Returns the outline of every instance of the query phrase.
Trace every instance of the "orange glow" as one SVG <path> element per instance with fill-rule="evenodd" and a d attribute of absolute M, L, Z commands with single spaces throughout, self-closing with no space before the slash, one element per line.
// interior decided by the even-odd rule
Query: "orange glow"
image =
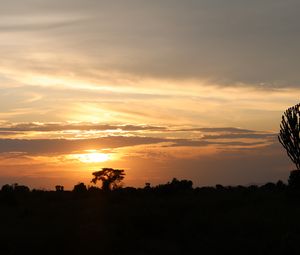
<path fill-rule="evenodd" d="M 83 163 L 96 163 L 105 162 L 111 159 L 110 155 L 109 154 L 101 153 L 96 150 L 86 150 L 87 153 L 81 154 L 73 154 L 72 153 L 71 158 L 76 159 Z"/>

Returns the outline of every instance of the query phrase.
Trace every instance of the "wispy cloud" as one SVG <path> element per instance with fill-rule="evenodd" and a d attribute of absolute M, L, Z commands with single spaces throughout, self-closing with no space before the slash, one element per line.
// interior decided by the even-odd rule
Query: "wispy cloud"
<path fill-rule="evenodd" d="M 140 145 L 155 144 L 161 144 L 162 147 L 203 147 L 211 145 L 218 147 L 228 147 L 232 146 L 251 147 L 258 145 L 268 145 L 272 140 L 276 134 L 235 128 L 202 128 L 186 129 L 170 127 L 137 125 L 108 125 L 80 123 L 21 123 L 14 124 L 8 123 L 4 123 L 0 129 L 4 136 L 17 134 L 14 132 L 30 133 L 31 139 L 0 139 L 0 153 L 18 152 L 22 152 L 30 154 L 68 154 L 80 151 L 95 149 L 113 149 Z M 66 138 L 56 139 L 42 139 L 36 138 L 34 132 L 46 132 L 73 131 L 93 131 L 99 137 L 91 138 L 87 135 L 79 139 L 75 139 L 77 134 L 66 135 Z M 197 130 L 197 132 L 185 138 L 186 133 L 181 130 Z M 101 135 L 97 132 L 106 131 L 105 135 Z M 218 134 L 212 135 L 208 135 L 212 132 Z M 64 133 L 59 133 L 62 138 Z M 94 137 L 93 132 L 89 136 Z"/>
<path fill-rule="evenodd" d="M 107 124 L 85 123 L 10 123 L 4 122 L 0 127 L 0 131 L 25 131 L 23 132 L 32 131 L 39 131 L 43 132 L 60 131 L 74 130 L 89 131 L 93 130 L 98 131 L 111 131 L 115 130 L 126 131 L 162 131 L 168 128 L 160 126 L 142 125 L 115 125 Z"/>

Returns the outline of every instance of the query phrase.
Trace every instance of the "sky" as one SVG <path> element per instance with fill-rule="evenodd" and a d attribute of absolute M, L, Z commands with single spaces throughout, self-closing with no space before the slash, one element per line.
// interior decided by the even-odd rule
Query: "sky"
<path fill-rule="evenodd" d="M 70 189 L 80 181 L 89 185 L 93 172 L 105 167 L 124 169 L 126 173 L 125 186 L 143 187 L 146 181 L 154 185 L 170 181 L 173 177 L 192 180 L 195 186 L 260 184 L 271 181 L 287 180 L 289 171 L 295 169 L 277 139 L 282 114 L 288 107 L 299 103 L 300 89 L 300 25 L 298 21 L 300 6 L 299 0 L 179 0 L 11 0 L 0 2 L 0 184 L 17 182 L 36 188 L 52 189 L 58 184 Z"/>

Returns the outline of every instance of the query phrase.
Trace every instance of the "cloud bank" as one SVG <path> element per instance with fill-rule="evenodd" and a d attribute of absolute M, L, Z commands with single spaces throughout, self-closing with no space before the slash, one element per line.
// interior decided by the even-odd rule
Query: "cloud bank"
<path fill-rule="evenodd" d="M 203 147 L 212 145 L 220 148 L 236 146 L 245 147 L 251 147 L 267 145 L 273 142 L 275 135 L 274 133 L 256 131 L 229 127 L 219 128 L 189 128 L 156 126 L 140 125 L 118 125 L 90 123 L 9 123 L 5 122 L 0 127 L 0 135 L 4 136 L 0 140 L 0 153 L 17 153 L 49 155 L 69 154 L 94 149 L 98 150 L 105 149 L 114 149 L 126 147 L 157 144 L 162 147 Z M 76 138 L 77 132 L 83 133 L 87 131 L 87 135 L 80 138 Z M 26 138 L 5 138 L 10 135 L 13 137 L 28 137 Z M 52 138 L 56 135 L 61 138 Z M 43 133 L 45 138 L 40 138 Z"/>
<path fill-rule="evenodd" d="M 229 0 L 188 0 L 183 2 L 178 0 L 157 0 L 149 1 L 143 0 L 101 1 L 49 0 L 42 1 L 28 0 L 20 1 L 12 0 L 0 3 L 2 24 L 0 28 L 0 33 L 7 38 L 1 44 L 2 67 L 12 65 L 48 73 L 59 73 L 61 68 L 66 72 L 100 78 L 101 71 L 109 70 L 129 74 L 136 77 L 153 77 L 158 78 L 211 80 L 220 85 L 243 84 L 272 87 L 300 86 L 298 72 L 300 63 L 298 56 L 300 41 L 299 31 L 300 27 L 298 20 L 300 3 L 296 0 L 264 0 L 243 1 Z M 11 39 L 18 39 L 11 43 Z"/>

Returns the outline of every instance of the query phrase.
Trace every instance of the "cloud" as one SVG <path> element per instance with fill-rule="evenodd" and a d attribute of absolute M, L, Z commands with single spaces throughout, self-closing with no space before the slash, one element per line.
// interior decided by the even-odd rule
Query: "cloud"
<path fill-rule="evenodd" d="M 232 141 L 218 141 L 187 139 L 179 139 L 152 137 L 130 136 L 129 137 L 123 136 L 109 136 L 107 137 L 89 139 L 0 139 L 0 153 L 24 153 L 41 155 L 45 154 L 50 155 L 68 154 L 81 151 L 95 149 L 99 150 L 108 148 L 113 149 L 132 146 L 143 145 L 150 145 L 159 144 L 163 147 L 202 147 L 210 145 L 214 145 L 218 147 L 227 147 L 234 146 L 251 147 L 259 145 L 267 145 L 266 141 L 260 140 L 255 140 L 248 142 L 230 140 Z M 258 139 L 262 137 L 254 137 Z"/>
<path fill-rule="evenodd" d="M 248 142 L 236 141 L 230 141 L 222 142 L 203 140 L 197 140 L 179 139 L 171 139 L 165 141 L 172 143 L 168 145 L 164 145 L 163 147 L 181 147 L 179 146 L 188 147 L 201 147 L 211 145 L 215 145 L 218 147 L 225 147 L 240 146 L 244 147 L 244 146 L 248 147 L 250 146 L 265 145 L 267 144 L 263 141 Z"/>
<path fill-rule="evenodd" d="M 43 31 L 51 29 L 56 29 L 63 28 L 67 26 L 76 25 L 78 22 L 78 20 L 74 20 L 62 19 L 58 17 L 53 17 L 53 19 L 48 19 L 48 20 L 43 17 L 38 16 L 36 17 L 30 17 L 30 19 L 26 18 L 21 19 L 17 16 L 13 17 L 9 17 L 3 19 L 1 24 L 0 25 L 0 32 L 10 32 L 12 33 L 20 31 L 21 32 L 39 31 Z"/>
<path fill-rule="evenodd" d="M 113 130 L 132 131 L 155 131 L 178 132 L 192 132 L 211 133 L 215 133 L 225 135 L 247 135 L 252 136 L 258 135 L 258 137 L 263 134 L 267 136 L 272 135 L 265 132 L 261 132 L 253 130 L 230 127 L 206 128 L 181 128 L 176 126 L 172 126 L 168 127 L 164 126 L 142 125 L 124 124 L 115 125 L 111 124 L 104 124 L 83 122 L 75 123 L 58 122 L 48 123 L 27 122 L 21 123 L 2 122 L 0 125 L 0 131 L 22 132 L 35 131 L 47 132 L 56 131 L 78 130 L 85 131 L 93 130 L 100 131 L 109 131 Z M 213 136 L 205 136 L 211 138 L 215 136 Z"/>
<path fill-rule="evenodd" d="M 4 32 L 13 31 L 19 40 L 12 44 L 5 43 L 1 51 L 2 59 L 10 59 L 12 66 L 29 65 L 47 69 L 49 65 L 58 72 L 62 69 L 68 72 L 80 74 L 94 74 L 98 71 L 115 71 L 129 74 L 135 77 L 153 77 L 157 78 L 210 80 L 219 85 L 246 84 L 261 87 L 270 87 L 299 86 L 300 82 L 298 73 L 299 63 L 298 57 L 300 37 L 298 32 L 300 27 L 298 20 L 300 3 L 296 0 L 237 1 L 231 0 L 225 2 L 221 0 L 188 0 L 183 2 L 178 0 L 143 0 L 101 1 L 47 0 L 38 4 L 35 0 L 12 1 L 0 3 L 1 17 L 18 16 L 26 20 L 30 17 L 46 16 L 55 21 L 64 16 L 74 18 L 81 16 L 86 18 L 71 26 L 62 26 L 58 29 L 49 29 L 35 23 L 31 28 L 37 28 L 38 32 L 25 37 L 21 30 L 27 30 L 26 26 L 16 26 L 12 21 L 4 26 Z M 43 55 L 48 52 L 54 52 L 60 57 L 44 61 L 28 57 L 37 54 Z M 9 42 L 13 38 L 6 37 Z"/>
<path fill-rule="evenodd" d="M 176 130 L 178 132 L 188 132 L 186 133 L 193 132 L 199 132 L 201 135 L 201 140 L 206 141 L 210 143 L 212 143 L 212 142 L 208 140 L 224 139 L 228 140 L 241 139 L 246 139 L 263 140 L 267 139 L 270 140 L 274 140 L 277 136 L 277 134 L 273 132 L 265 132 L 246 129 L 237 128 L 231 127 L 220 127 L 216 128 L 192 128 L 180 129 Z M 173 132 L 175 132 L 175 131 L 174 129 Z"/>
<path fill-rule="evenodd" d="M 206 135 L 202 138 L 207 140 L 212 139 L 260 139 L 273 138 L 277 136 L 276 134 L 260 133 L 249 134 L 245 133 L 247 134 L 231 134 L 213 135 Z"/>
<path fill-rule="evenodd" d="M 124 137 L 120 136 L 118 137 L 106 137 L 94 139 L 69 139 L 71 140 L 63 139 L 31 139 L 33 140 L 25 139 L 0 139 L 0 153 L 18 152 L 22 152 L 30 154 L 48 154 L 46 155 L 53 154 L 57 155 L 61 154 L 65 154 L 92 149 L 118 148 L 122 147 L 139 145 L 144 144 L 153 144 L 158 143 L 165 142 L 165 139 L 146 137 Z"/>
<path fill-rule="evenodd" d="M 209 142 L 207 140 L 224 139 L 230 140 L 237 139 L 265 139 L 274 138 L 277 134 L 269 132 L 264 132 L 238 128 L 229 127 L 207 128 L 199 128 L 195 127 L 189 128 L 183 128 L 176 126 L 137 125 L 131 124 L 106 124 L 82 122 L 76 123 L 61 122 L 45 123 L 30 122 L 18 123 L 2 122 L 0 125 L 0 136 L 13 136 L 22 135 L 24 138 L 27 134 L 32 138 L 38 138 L 34 135 L 45 133 L 44 137 L 54 135 L 59 135 L 62 139 L 65 135 L 69 135 L 64 138 L 71 138 L 69 133 L 73 134 L 74 138 L 76 138 L 74 131 L 81 131 L 82 138 L 95 137 L 104 134 L 105 136 L 113 134 L 124 134 L 132 136 L 136 136 L 138 134 L 148 136 L 151 134 L 161 138 L 172 137 L 173 141 L 179 142 L 174 138 L 184 138 L 186 135 L 190 139 L 197 139 L 201 138 L 201 143 Z M 213 143 L 210 140 L 209 143 Z"/>
<path fill-rule="evenodd" d="M 61 152 L 56 152 L 51 149 L 57 147 L 72 151 L 93 146 L 103 148 L 107 147 L 112 148 L 148 144 L 165 143 L 163 147 L 177 147 L 181 146 L 198 147 L 211 145 L 230 146 L 253 146 L 268 143 L 276 140 L 277 133 L 257 131 L 230 127 L 206 128 L 190 127 L 192 128 L 182 128 L 179 126 L 154 126 L 156 125 L 112 124 L 88 123 L 89 122 L 77 123 L 60 122 L 50 123 L 42 123 L 30 122 L 18 123 L 2 122 L 0 126 L 0 136 L 5 139 L 2 140 L 3 148 L 14 148 L 14 151 L 22 151 L 27 145 L 30 149 L 36 146 L 35 153 L 39 150 L 43 152 L 42 146 L 49 147 L 52 154 Z M 6 139 L 8 138 L 19 138 L 17 139 Z"/>
<path fill-rule="evenodd" d="M 167 129 L 161 126 L 139 125 L 115 125 L 105 124 L 83 123 L 5 123 L 1 126 L 0 124 L 0 131 L 16 131 L 20 132 L 20 131 L 24 132 L 35 131 L 43 132 L 62 131 L 76 130 L 85 131 L 97 130 L 98 131 L 110 131 L 114 130 L 127 131 L 162 131 Z"/>
<path fill-rule="evenodd" d="M 186 131 L 199 131 L 213 133 L 218 133 L 222 132 L 231 133 L 251 133 L 258 132 L 256 131 L 245 129 L 230 127 L 219 127 L 217 128 L 202 128 L 186 129 Z"/>
<path fill-rule="evenodd" d="M 17 136 L 24 133 L 21 132 L 16 132 L 10 131 L 12 132 L 8 131 L 0 131 L 0 136 Z"/>

